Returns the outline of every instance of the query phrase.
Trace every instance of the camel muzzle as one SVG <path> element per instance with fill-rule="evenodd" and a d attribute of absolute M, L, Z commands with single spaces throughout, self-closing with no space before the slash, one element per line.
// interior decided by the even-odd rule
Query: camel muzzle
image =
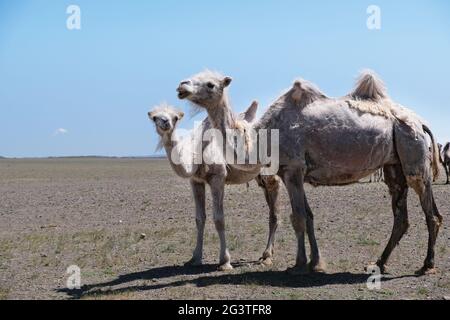
<path fill-rule="evenodd" d="M 185 81 L 181 82 L 177 89 L 179 99 L 184 99 L 186 98 L 192 94 L 192 91 L 190 87 L 190 81 Z"/>

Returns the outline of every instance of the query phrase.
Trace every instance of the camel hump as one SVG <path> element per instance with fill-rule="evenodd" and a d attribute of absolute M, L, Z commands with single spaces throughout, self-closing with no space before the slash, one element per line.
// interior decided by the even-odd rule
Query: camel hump
<path fill-rule="evenodd" d="M 350 94 L 353 98 L 365 100 L 379 101 L 383 99 L 388 97 L 385 86 L 383 82 L 380 78 L 374 71 L 368 69 L 362 71 L 359 76 L 356 83 L 355 88 L 351 94 Z"/>

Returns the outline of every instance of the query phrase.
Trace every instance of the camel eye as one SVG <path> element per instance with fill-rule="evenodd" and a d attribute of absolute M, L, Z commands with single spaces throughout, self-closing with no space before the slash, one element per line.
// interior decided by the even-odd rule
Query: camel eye
<path fill-rule="evenodd" d="M 213 89 L 214 88 L 214 84 L 212 82 L 208 82 L 207 85 L 207 86 L 209 89 Z"/>

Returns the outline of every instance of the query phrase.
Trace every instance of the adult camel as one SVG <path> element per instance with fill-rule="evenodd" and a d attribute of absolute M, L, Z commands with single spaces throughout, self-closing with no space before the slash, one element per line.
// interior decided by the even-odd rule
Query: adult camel
<path fill-rule="evenodd" d="M 432 179 L 438 175 L 438 149 L 431 132 L 418 116 L 389 98 L 382 82 L 373 72 L 364 72 L 359 78 L 355 88 L 349 95 L 336 99 L 328 97 L 316 87 L 307 81 L 299 79 L 271 105 L 259 120 L 246 130 L 279 129 L 280 164 L 278 173 L 287 187 L 292 209 L 291 221 L 297 237 L 297 258 L 292 273 L 303 273 L 309 271 L 305 250 L 305 233 L 307 229 L 311 250 L 310 270 L 320 269 L 321 260 L 314 233 L 313 219 L 306 219 L 312 213 L 307 200 L 303 184 L 309 183 L 315 186 L 326 185 L 342 185 L 354 183 L 383 167 L 386 182 L 392 197 L 392 208 L 394 215 L 394 224 L 389 241 L 377 263 L 382 273 L 392 251 L 408 229 L 407 194 L 410 187 L 418 194 L 426 219 L 429 234 L 427 254 L 419 274 L 434 273 L 435 242 L 442 219 L 434 200 L 432 189 Z M 225 135 L 226 130 L 235 128 L 234 115 L 229 103 L 226 89 L 233 79 L 207 70 L 181 82 L 177 89 L 179 98 L 188 100 L 197 106 L 205 109 L 213 126 Z M 219 204 L 216 225 L 224 225 L 223 207 Z M 253 170 L 263 166 L 259 163 L 236 166 L 242 169 Z M 431 138 L 432 145 L 429 149 L 427 135 Z M 227 248 L 222 248 L 220 252 L 225 253 Z"/>

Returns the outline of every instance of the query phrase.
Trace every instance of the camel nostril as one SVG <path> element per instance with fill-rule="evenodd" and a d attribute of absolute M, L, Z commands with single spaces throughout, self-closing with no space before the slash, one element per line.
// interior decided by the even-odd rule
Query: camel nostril
<path fill-rule="evenodd" d="M 184 81 L 183 81 L 179 84 L 182 85 L 190 84 L 190 80 L 186 80 Z"/>

